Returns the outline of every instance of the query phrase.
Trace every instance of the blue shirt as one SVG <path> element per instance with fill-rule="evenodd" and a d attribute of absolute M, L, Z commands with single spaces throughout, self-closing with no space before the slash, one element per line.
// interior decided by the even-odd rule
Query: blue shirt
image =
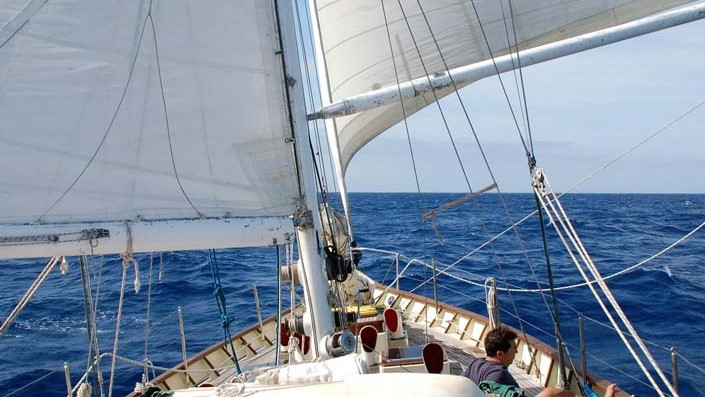
<path fill-rule="evenodd" d="M 471 362 L 467 369 L 463 372 L 463 376 L 470 378 L 474 382 L 479 385 L 479 383 L 486 380 L 490 380 L 505 385 L 519 386 L 517 382 L 505 367 L 498 363 L 486 360 L 485 358 L 477 358 Z"/>

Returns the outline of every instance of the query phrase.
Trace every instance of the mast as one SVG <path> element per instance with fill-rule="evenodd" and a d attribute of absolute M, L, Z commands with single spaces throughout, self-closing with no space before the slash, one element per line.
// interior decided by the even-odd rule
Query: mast
<path fill-rule="evenodd" d="M 347 231 L 351 242 L 354 240 L 350 215 L 347 191 L 342 164 L 342 161 L 338 137 L 337 125 L 334 119 L 328 118 L 324 120 L 328 143 L 335 172 L 336 182 L 338 186 L 345 215 L 347 222 Z M 316 57 L 316 61 L 320 95 L 322 108 L 332 104 L 332 98 L 330 90 L 326 62 L 323 52 L 323 47 L 321 39 L 316 0 L 309 0 L 309 5 L 312 28 L 312 35 L 315 47 L 314 52 Z"/>
<path fill-rule="evenodd" d="M 296 38 L 294 0 L 275 0 L 276 13 L 278 18 L 280 40 L 283 52 L 284 69 L 286 74 L 291 124 L 296 143 L 296 154 L 299 160 L 299 175 L 303 190 L 303 200 L 294 219 L 299 244 L 300 266 L 300 279 L 303 285 L 305 303 L 304 324 L 305 333 L 313 339 L 313 354 L 315 358 L 321 357 L 319 342 L 334 331 L 334 320 L 328 300 L 329 287 L 324 269 L 325 261 L 320 240 L 322 227 L 318 207 L 313 154 L 310 149 L 310 141 L 303 89 Z"/>

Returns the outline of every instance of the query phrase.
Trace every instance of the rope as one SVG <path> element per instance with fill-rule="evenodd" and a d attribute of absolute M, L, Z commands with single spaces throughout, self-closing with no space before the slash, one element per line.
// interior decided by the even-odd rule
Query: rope
<path fill-rule="evenodd" d="M 523 70 L 519 53 L 518 39 L 517 34 L 516 25 L 514 22 L 514 14 L 511 0 L 508 3 L 509 11 L 509 15 L 511 22 L 514 41 L 514 51 L 512 54 L 511 50 L 512 46 L 510 36 L 507 27 L 507 19 L 505 15 L 504 3 L 500 1 L 500 6 L 502 10 L 502 17 L 504 22 L 507 39 L 508 48 L 510 51 L 513 68 L 514 79 L 517 90 L 517 97 L 519 101 L 519 106 L 525 126 L 527 137 L 529 142 L 530 152 L 533 157 L 534 153 L 533 143 L 528 107 L 528 102 L 526 98 L 526 94 L 523 75 Z M 517 63 L 515 68 L 514 61 L 513 54 L 516 54 Z M 519 77 L 517 80 L 517 70 Z M 521 86 L 521 91 L 518 90 Z"/>
<path fill-rule="evenodd" d="M 221 324 L 224 332 L 224 345 L 229 343 L 232 353 L 232 360 L 236 368 L 238 375 L 242 372 L 239 365 L 237 355 L 232 340 L 230 329 L 230 325 L 233 321 L 233 317 L 227 315 L 226 300 L 223 291 L 217 262 L 214 249 L 209 249 L 209 262 L 213 278 L 214 294 L 218 308 L 221 320 Z"/>
<path fill-rule="evenodd" d="M 536 196 L 541 198 L 545 195 L 554 198 L 542 203 L 558 235 L 585 281 L 589 280 L 570 247 L 559 227 L 559 223 L 573 244 L 573 246 L 580 256 L 583 262 L 597 282 L 606 297 L 626 328 L 631 332 L 633 338 L 666 386 L 673 395 L 677 394 L 646 347 L 643 343 L 606 284 L 600 275 L 598 270 L 584 247 L 560 203 L 553 193 L 550 185 L 541 169 L 536 169 L 535 179 L 540 183 L 535 185 Z M 633 349 L 595 289 L 593 285 L 588 285 L 591 291 L 623 341 L 642 370 L 660 396 L 665 396 L 660 388 Z M 551 215 L 552 210 L 555 218 Z"/>
<path fill-rule="evenodd" d="M 532 157 L 531 153 L 521 132 L 518 121 L 510 100 L 506 89 L 497 65 L 483 25 L 480 20 L 480 17 L 475 4 L 474 0 L 470 1 L 472 7 L 484 40 L 487 47 L 490 58 L 492 62 L 501 87 L 506 99 L 509 108 L 523 147 L 528 158 Z"/>
<path fill-rule="evenodd" d="M 145 326 L 144 353 L 143 359 L 145 364 L 144 369 L 142 382 L 145 384 L 148 382 L 149 376 L 147 364 L 148 360 L 148 345 L 150 330 L 150 319 L 151 299 L 152 277 L 153 262 L 154 256 L 152 253 L 150 256 L 150 262 L 148 280 L 147 303 Z"/>
<path fill-rule="evenodd" d="M 132 256 L 132 237 L 130 223 L 129 221 L 125 221 L 125 225 L 127 230 L 127 243 L 126 252 L 121 255 L 123 264 L 123 268 L 117 314 L 115 335 L 113 349 L 113 358 L 111 366 L 109 383 L 108 396 L 112 396 L 115 369 L 116 365 L 116 360 L 120 330 L 125 288 L 126 282 L 127 272 L 130 266 L 130 262 L 135 262 L 135 268 L 137 267 L 136 262 Z"/>
<path fill-rule="evenodd" d="M 325 201 L 328 188 L 328 174 L 326 170 L 326 163 L 323 158 L 323 153 L 320 136 L 320 132 L 318 120 L 312 120 L 316 142 L 317 156 L 319 157 L 322 170 L 322 182 L 325 189 L 322 193 Z M 304 74 L 306 78 L 307 98 L 313 108 L 315 108 L 315 97 L 313 91 L 313 83 L 308 62 L 309 58 L 306 45 L 302 45 L 301 47 L 304 70 Z M 299 7 L 294 7 L 299 28 L 299 39 L 301 43 L 306 43 L 304 36 L 304 32 L 312 32 L 312 27 L 309 18 L 304 18 L 307 22 L 306 30 L 304 28 Z M 313 55 L 312 59 L 314 66 L 314 70 L 318 70 L 316 57 Z M 327 151 L 330 163 L 332 163 L 331 152 Z M 304 6 L 308 9 L 309 6 L 306 2 Z M 333 186 L 335 190 L 335 184 Z"/>
<path fill-rule="evenodd" d="M 419 204 L 419 212 L 423 215 L 424 204 L 423 197 L 421 194 L 421 183 L 419 180 L 419 173 L 416 164 L 416 157 L 414 154 L 414 148 L 411 142 L 411 135 L 409 132 L 409 121 L 404 104 L 404 100 L 401 94 L 401 88 L 399 78 L 399 73 L 396 60 L 394 56 L 394 48 L 392 45 L 392 36 L 389 30 L 389 23 L 386 10 L 384 6 L 384 0 L 380 0 L 380 4 L 382 5 L 382 14 L 384 17 L 384 26 L 387 31 L 387 41 L 389 44 L 389 52 L 394 71 L 394 76 L 399 92 L 399 98 L 402 116 L 404 120 L 404 130 L 406 134 L 406 141 L 409 147 L 409 154 L 411 158 L 411 165 L 414 171 L 414 180 L 416 183 L 416 192 Z M 424 256 L 426 256 L 426 223 L 421 215 L 421 226 L 423 238 L 423 247 Z M 399 5 L 401 9 L 401 2 Z"/>
<path fill-rule="evenodd" d="M 498 186 L 496 179 L 483 148 L 480 142 L 463 101 L 459 94 L 458 88 L 451 75 L 447 64 L 432 29 L 427 17 L 421 5 L 420 1 L 416 0 L 420 9 L 435 45 L 446 72 L 450 78 L 455 92 L 471 131 L 479 149 L 488 172 L 494 184 Z M 500 77 L 503 90 L 513 118 L 526 153 L 530 160 L 531 165 L 534 159 L 528 150 L 525 143 L 515 115 L 502 81 Z M 503 270 L 496 251 L 493 245 L 490 245 L 492 249 L 492 254 L 498 268 L 503 281 L 506 283 L 506 277 Z M 473 2 L 472 5 L 479 25 L 488 47 L 488 52 L 492 55 L 480 18 Z M 507 218 L 511 221 L 509 211 L 502 194 L 501 190 L 497 186 L 497 191 L 499 194 L 499 199 L 503 206 Z M 530 260 L 523 249 L 525 258 L 534 277 L 538 285 L 539 282 Z M 469 190 L 472 194 L 472 189 L 460 158 L 458 157 L 459 162 Z M 510 291 L 509 296 L 512 307 L 518 316 L 518 310 L 514 299 Z M 489 236 L 484 219 L 480 218 L 483 231 L 489 240 Z M 433 90 L 434 97 L 444 122 L 445 118 L 435 93 Z M 457 156 L 459 156 L 451 135 L 446 122 L 446 127 Z M 520 245 L 524 245 L 517 231 L 515 229 L 515 235 Z M 427 75 L 429 75 L 422 58 L 421 63 Z M 544 296 L 544 303 L 548 311 L 550 311 L 548 304 Z M 521 332 L 526 338 L 526 334 L 522 328 Z M 494 68 L 497 70 L 496 63 Z M 495 59 L 492 57 L 493 63 Z M 527 117 L 528 115 L 528 107 L 527 109 Z M 473 204 L 477 207 L 477 203 Z M 411 34 L 412 38 L 413 41 L 413 34 Z M 421 58 L 420 51 L 419 58 Z M 401 5 L 399 1 L 400 9 Z"/>
<path fill-rule="evenodd" d="M 642 350 L 657 373 L 672 394 L 676 396 L 678 395 L 671 383 L 666 377 L 660 367 L 647 348 L 628 319 L 626 315 L 622 310 L 617 301 L 602 278 L 596 266 L 588 254 L 563 208 L 560 201 L 556 200 L 555 202 L 563 217 L 567 221 L 564 223 L 568 226 L 570 233 L 575 236 L 575 239 L 581 252 L 583 252 L 587 260 L 586 264 L 611 304 L 622 320 L 624 324 L 631 333 L 633 338 Z M 547 180 L 549 187 L 550 190 L 550 185 Z"/>
<path fill-rule="evenodd" d="M 390 57 L 393 63 L 393 68 L 399 93 L 400 102 L 404 123 L 404 127 L 412 164 L 415 182 L 416 183 L 419 212 L 421 216 L 421 227 L 423 242 L 423 252 L 425 258 L 428 252 L 427 239 L 427 228 L 426 223 L 423 217 L 424 209 L 424 202 L 420 187 L 420 183 L 417 166 L 409 130 L 408 118 L 401 93 L 400 79 L 392 45 L 391 36 L 387 14 L 384 5 L 384 0 L 380 1 L 385 22 L 385 26 L 390 50 Z M 426 68 L 415 40 L 408 20 L 399 0 L 397 2 L 402 13 L 408 29 L 414 43 L 419 59 L 425 70 Z M 432 90 L 438 107 L 446 126 L 446 129 L 453 143 L 451 134 L 434 90 Z M 465 174 L 463 166 L 461 161 L 461 168 Z"/>
<path fill-rule="evenodd" d="M 542 245 L 546 264 L 546 268 L 553 311 L 552 316 L 555 334 L 558 341 L 557 347 L 560 373 L 563 386 L 565 387 L 569 385 L 566 370 L 563 346 L 563 339 L 561 333 L 559 314 L 556 295 L 554 287 L 554 280 L 550 258 L 547 238 L 543 216 L 543 212 L 541 210 L 541 204 L 538 192 L 535 192 L 534 196 L 536 205 L 538 210 L 538 221 L 541 232 Z"/>
<path fill-rule="evenodd" d="M 105 257 L 101 256 L 96 277 L 95 270 L 93 276 L 96 281 L 95 299 L 93 303 L 93 311 L 90 325 L 92 328 L 92 332 L 93 338 L 92 343 L 94 344 L 95 354 L 97 358 L 93 364 L 97 376 L 98 386 L 100 391 L 100 395 L 104 396 L 103 389 L 104 385 L 103 374 L 100 365 L 100 351 L 98 341 L 98 333 L 97 316 L 103 267 Z M 93 249 L 94 245 L 91 243 L 91 256 L 94 255 Z"/>
<path fill-rule="evenodd" d="M 95 358 L 99 354 L 97 351 L 96 335 L 93 334 L 97 331 L 97 326 L 94 325 L 94 320 L 96 317 L 95 310 L 93 306 L 93 299 L 91 295 L 92 290 L 90 280 L 89 264 L 87 255 L 80 256 L 80 266 L 84 300 L 84 308 L 86 321 L 88 340 L 88 350 L 87 359 L 86 376 L 90 373 L 91 377 L 90 382 L 96 381 L 96 374 L 91 372 Z"/>
<path fill-rule="evenodd" d="M 113 350 L 113 358 L 111 366 L 110 375 L 108 395 L 109 397 L 112 396 L 112 391 L 114 380 L 114 375 L 116 363 L 115 357 L 117 356 L 119 333 L 121 322 L 122 309 L 124 297 L 124 292 L 125 288 L 127 271 L 129 267 L 129 261 L 123 260 L 123 269 L 120 293 L 116 323 L 116 327 Z"/>
<path fill-rule="evenodd" d="M 4 397 L 8 397 L 13 395 L 37 383 L 45 379 L 55 373 L 61 371 L 53 370 L 55 371 L 51 371 L 46 374 L 27 384 L 5 395 Z"/>
<path fill-rule="evenodd" d="M 705 221 L 686 234 L 675 241 L 665 248 L 645 259 L 633 265 L 602 278 L 607 281 L 632 272 L 665 254 L 686 240 L 705 227 Z M 470 280 L 448 272 L 451 269 L 461 262 L 459 260 L 437 272 L 439 273 L 468 284 L 480 287 L 484 287 L 483 283 Z M 379 253 L 394 256 L 398 255 L 413 262 L 428 266 L 428 264 L 417 259 L 411 259 L 397 252 L 379 249 L 364 247 L 358 247 L 357 250 Z M 510 288 L 497 287 L 497 291 L 529 293 L 540 293 L 549 291 L 545 288 L 535 289 L 529 289 L 506 283 L 506 284 L 514 287 Z M 596 284 L 595 280 L 591 281 L 556 287 L 556 291 L 568 290 L 586 286 L 589 284 Z M 463 269 L 455 269 L 456 271 L 470 275 L 482 280 L 488 276 L 473 273 Z M 462 260 L 466 259 L 470 256 L 486 246 L 486 242 L 463 257 Z M 408 267 L 407 264 L 398 276 L 402 276 Z M 510 230 L 505 229 L 502 233 L 494 238 L 495 239 Z M 393 279 L 390 284 L 393 284 L 397 279 Z M 390 266 L 395 262 L 392 260 Z M 426 280 L 427 283 L 432 280 Z"/>

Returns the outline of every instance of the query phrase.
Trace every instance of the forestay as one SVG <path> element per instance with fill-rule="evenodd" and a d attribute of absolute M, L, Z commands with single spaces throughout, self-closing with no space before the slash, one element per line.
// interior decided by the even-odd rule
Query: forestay
<path fill-rule="evenodd" d="M 72 0 L 60 2 L 5 0 L 0 3 L 0 168 L 2 172 L 0 195 L 0 223 L 4 225 L 158 220 L 250 217 L 284 219 L 294 213 L 300 196 L 275 14 L 271 1 L 110 1 Z M 257 223 L 247 220 L 244 227 Z"/>
<path fill-rule="evenodd" d="M 317 16 L 325 61 L 325 72 L 332 102 L 396 84 L 394 62 L 400 83 L 435 73 L 444 73 L 448 69 L 469 65 L 509 53 L 509 48 L 523 50 L 625 23 L 689 2 L 685 0 L 520 0 L 509 0 L 384 0 L 384 8 L 389 25 L 389 39 L 381 0 L 315 0 Z M 403 118 L 400 104 L 393 104 L 336 119 L 342 164 L 344 170 L 353 155 L 370 140 Z M 407 116 L 433 102 L 435 98 L 431 92 L 413 99 L 404 99 Z M 440 48 L 441 58 L 422 13 L 422 8 Z M 453 86 L 435 91 L 439 98 L 452 92 Z M 390 37 L 394 58 L 392 62 L 389 45 Z M 413 31 L 413 40 L 406 21 Z M 422 63 L 417 51 L 421 53 Z"/>

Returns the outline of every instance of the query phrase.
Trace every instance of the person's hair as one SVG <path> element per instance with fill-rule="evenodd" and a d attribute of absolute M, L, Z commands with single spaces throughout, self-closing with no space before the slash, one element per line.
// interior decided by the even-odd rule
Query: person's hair
<path fill-rule="evenodd" d="M 498 351 L 505 352 L 509 350 L 517 336 L 515 332 L 508 328 L 503 326 L 501 326 L 488 332 L 484 341 L 486 354 L 490 357 L 495 357 Z"/>

